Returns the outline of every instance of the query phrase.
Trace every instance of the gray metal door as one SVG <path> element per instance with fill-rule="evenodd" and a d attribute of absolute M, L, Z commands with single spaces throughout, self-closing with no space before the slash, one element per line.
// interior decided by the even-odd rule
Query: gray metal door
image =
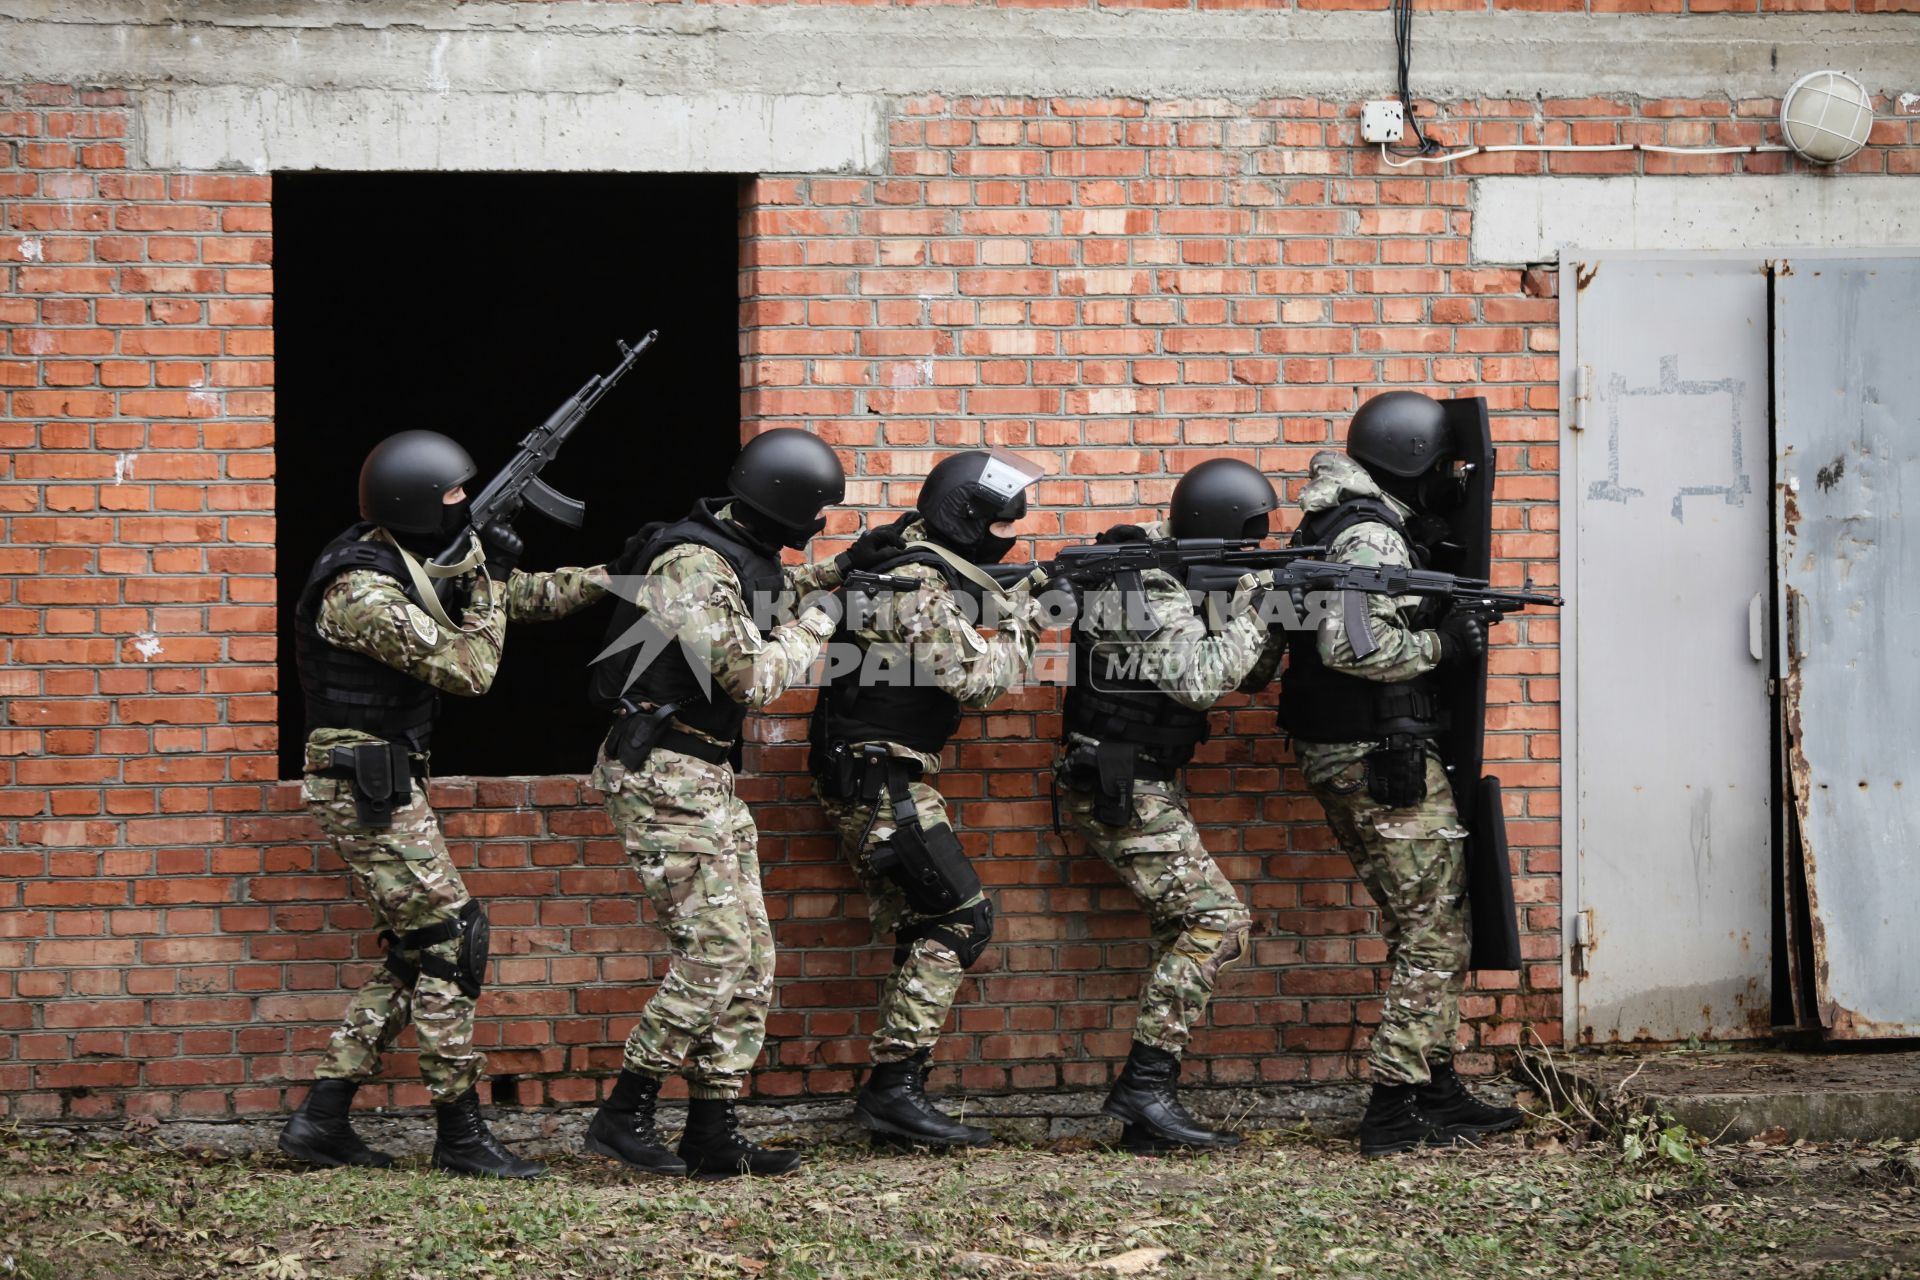
<path fill-rule="evenodd" d="M 1563 264 L 1561 279 L 1577 291 L 1570 304 L 1573 411 L 1566 425 L 1562 508 L 1570 522 L 1562 561 L 1569 568 L 1565 650 L 1572 674 L 1565 735 L 1577 743 L 1568 816 L 1573 893 L 1572 1031 L 1583 1042 L 1741 1038 L 1768 1033 L 1770 1022 L 1772 764 L 1768 650 L 1769 573 L 1767 279 L 1762 262 L 1604 258 Z"/>
<path fill-rule="evenodd" d="M 1814 981 L 1820 1021 L 1834 1037 L 1920 1035 L 1920 746 L 1920 545 L 1901 509 L 1907 497 L 1920 501 L 1920 353 L 1913 336 L 1920 321 L 1920 259 L 1813 259 L 1782 264 L 1776 283 L 1775 372 L 1780 574 L 1785 589 L 1786 707 L 1788 762 L 1810 913 Z"/>

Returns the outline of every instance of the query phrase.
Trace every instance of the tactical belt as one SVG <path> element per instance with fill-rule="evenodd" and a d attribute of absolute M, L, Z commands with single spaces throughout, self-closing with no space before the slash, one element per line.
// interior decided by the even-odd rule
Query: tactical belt
<path fill-rule="evenodd" d="M 412 803 L 412 766 L 408 743 L 385 741 L 332 749 L 328 764 L 317 771 L 317 776 L 351 781 L 358 822 L 372 831 L 391 828 L 395 808 Z"/>
<path fill-rule="evenodd" d="M 670 725 L 669 720 L 679 708 L 677 703 L 669 703 L 646 712 L 627 703 L 627 709 L 618 713 L 605 741 L 605 751 L 632 771 L 641 768 L 654 748 L 658 747 L 694 757 L 715 766 L 730 759 L 734 743 L 717 743 Z"/>
<path fill-rule="evenodd" d="M 1365 681 L 1351 677 L 1326 679 L 1299 679 L 1282 687 L 1281 724 L 1293 738 L 1310 742 L 1347 742 L 1375 740 L 1402 734 L 1428 738 L 1449 728 L 1451 718 L 1444 701 L 1425 679 L 1390 683 Z"/>

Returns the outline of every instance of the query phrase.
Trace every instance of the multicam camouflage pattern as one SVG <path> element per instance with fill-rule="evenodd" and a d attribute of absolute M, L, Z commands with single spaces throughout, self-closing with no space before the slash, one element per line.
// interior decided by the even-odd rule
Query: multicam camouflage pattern
<path fill-rule="evenodd" d="M 736 797 L 731 767 L 656 747 L 638 771 L 601 752 L 592 776 L 670 944 L 669 970 L 626 1041 L 625 1066 L 656 1077 L 683 1071 L 694 1098 L 738 1096 L 762 1047 L 773 982 L 773 941 L 762 893 L 755 824 L 746 805 Z M 834 625 L 823 611 L 810 607 L 793 622 L 760 631 L 734 571 L 716 551 L 697 544 L 679 544 L 655 557 L 635 599 L 656 627 L 681 637 L 684 652 L 705 661 L 719 688 L 746 707 L 764 707 L 806 676 Z M 785 569 L 784 586 L 796 598 L 838 585 L 838 571 L 831 561 Z"/>
<path fill-rule="evenodd" d="M 1333 831 L 1379 910 L 1381 932 L 1388 945 L 1391 973 L 1380 1025 L 1374 1030 L 1368 1054 L 1373 1078 L 1384 1083 L 1423 1083 L 1430 1078 L 1430 1062 L 1450 1057 L 1455 1050 L 1461 997 L 1470 953 L 1470 921 L 1464 900 L 1466 830 L 1460 825 L 1446 773 L 1436 753 L 1428 753 L 1427 799 L 1404 809 L 1386 809 L 1366 793 L 1364 761 L 1353 760 L 1311 787 L 1327 814 Z M 1310 744 L 1296 744 L 1304 759 Z"/>
<path fill-rule="evenodd" d="M 504 585 L 482 576 L 475 579 L 459 632 L 450 633 L 413 602 L 398 579 L 371 569 L 352 570 L 339 576 L 324 592 L 315 627 L 327 642 L 369 657 L 456 696 L 480 696 L 489 690 L 503 654 L 506 623 L 555 620 L 593 604 L 607 593 L 610 579 L 604 566 L 535 572 L 514 571 Z M 321 729 L 310 734 L 306 743 L 306 768 L 311 771 L 326 767 L 332 748 L 376 741 L 373 735 L 350 729 Z"/>
<path fill-rule="evenodd" d="M 992 630 L 984 636 L 943 574 L 932 565 L 908 564 L 888 571 L 923 584 L 914 591 L 896 591 L 860 618 L 847 634 L 864 657 L 873 650 L 911 655 L 914 670 L 971 710 L 988 707 L 1026 677 L 1042 628 L 1038 608 L 1024 588 L 1009 591 Z M 934 1047 L 966 970 L 948 943 L 923 937 L 912 944 L 882 986 L 879 1023 L 870 1045 L 873 1062 L 897 1061 Z M 897 883 L 872 873 L 872 851 L 892 838 L 895 830 L 891 800 L 883 794 L 876 807 L 823 795 L 815 789 L 839 838 L 840 848 L 861 882 L 876 939 L 932 919 L 912 911 Z M 951 825 L 942 795 L 928 782 L 913 782 L 908 789 L 923 827 Z M 939 773 L 939 756 L 888 741 L 889 755 L 917 762 L 928 777 Z M 924 522 L 916 519 L 901 528 L 909 544 L 929 541 Z M 967 910 L 985 899 L 979 893 L 955 910 Z M 971 927 L 953 926 L 957 935 L 971 937 Z"/>
<path fill-rule="evenodd" d="M 1136 779 L 1132 823 L 1113 827 L 1093 817 L 1094 796 L 1070 786 L 1063 775 L 1060 781 L 1062 813 L 1126 885 L 1148 915 L 1154 938 L 1153 960 L 1139 1000 L 1133 1039 L 1175 1054 L 1182 1053 L 1202 1018 L 1219 974 L 1244 957 L 1252 920 L 1232 885 L 1205 848 L 1178 785 Z M 1126 600 L 1118 583 L 1090 593 L 1085 605 L 1093 634 L 1075 642 L 1135 646 L 1160 691 L 1184 706 L 1203 711 L 1241 683 L 1265 651 L 1266 629 L 1253 609 L 1254 585 L 1244 582 L 1233 592 L 1223 625 L 1211 631 L 1184 587 L 1171 575 L 1154 568 L 1141 573 L 1138 600 Z M 1149 536 L 1164 536 L 1163 526 L 1148 526 Z M 1089 741 L 1069 734 L 1069 745 Z"/>
<path fill-rule="evenodd" d="M 1062 786 L 1061 811 L 1085 837 L 1087 846 L 1105 861 L 1146 911 L 1153 934 L 1153 958 L 1138 1003 L 1133 1039 L 1177 1055 L 1184 1051 L 1196 1026 L 1200 1025 L 1220 973 L 1245 957 L 1252 919 L 1232 885 L 1205 848 L 1178 786 L 1138 779 L 1134 784 L 1134 816 L 1130 826 L 1111 826 L 1092 816 L 1093 795 Z"/>
<path fill-rule="evenodd" d="M 684 1071 L 693 1097 L 720 1098 L 739 1095 L 762 1048 L 773 979 L 773 939 L 763 900 L 755 824 L 746 805 L 735 795 L 732 769 L 657 747 L 639 771 L 631 770 L 602 752 L 592 776 L 670 944 L 670 968 L 625 1042 L 625 1067 L 657 1077 Z"/>
<path fill-rule="evenodd" d="M 1364 757 L 1379 743 L 1294 743 L 1310 789 L 1320 801 L 1337 838 L 1377 906 L 1392 968 L 1382 1019 L 1372 1038 L 1368 1060 L 1375 1079 L 1389 1083 L 1424 1083 L 1430 1076 L 1429 1062 L 1452 1055 L 1458 1028 L 1458 1003 L 1469 955 L 1469 918 L 1464 901 L 1465 835 L 1437 749 L 1428 742 L 1427 797 L 1420 805 L 1387 810 L 1366 793 Z M 1406 680 L 1434 669 L 1440 662 L 1439 634 L 1412 625 L 1419 598 L 1369 596 L 1369 622 L 1378 648 L 1365 659 L 1355 659 L 1340 610 L 1333 610 L 1319 626 L 1318 648 L 1329 669 L 1380 681 Z M 1308 513 L 1328 509 L 1352 497 L 1384 498 L 1404 517 L 1412 510 L 1384 493 L 1364 468 L 1343 453 L 1323 452 L 1313 457 L 1301 507 Z M 1402 537 L 1381 523 L 1355 524 L 1334 540 L 1327 559 L 1364 566 L 1411 564 L 1411 551 Z"/>
<path fill-rule="evenodd" d="M 505 585 L 477 577 L 458 633 L 450 634 L 410 600 L 399 580 L 372 570 L 350 570 L 327 587 L 315 625 L 325 640 L 382 662 L 446 692 L 474 697 L 488 691 L 497 671 L 508 621 L 542 621 L 564 616 L 597 601 L 607 591 L 607 572 L 599 567 L 532 573 L 515 571 Z M 415 779 L 413 803 L 394 812 L 391 828 L 369 831 L 357 818 L 351 782 L 319 776 L 334 748 L 378 741 L 373 735 L 350 729 L 321 729 L 306 739 L 303 797 L 370 904 L 379 927 L 402 933 L 453 919 L 468 897 L 425 795 L 425 776 Z M 474 1000 L 452 983 L 421 972 L 411 991 L 383 966 L 357 992 L 317 1072 L 321 1078 L 364 1079 L 378 1070 L 380 1056 L 411 1020 L 420 1045 L 420 1071 L 435 1101 L 451 1101 L 471 1087 L 483 1072 L 484 1056 L 473 1047 Z M 459 952 L 457 939 L 429 949 L 451 962 Z M 424 776 L 424 757 L 415 764 Z"/>
<path fill-rule="evenodd" d="M 403 933 L 454 920 L 469 897 L 445 847 L 437 820 L 422 791 L 416 790 L 414 802 L 394 812 L 392 828 L 368 832 L 358 821 L 350 782 L 309 776 L 302 787 L 309 809 L 350 870 L 380 929 Z M 472 1087 L 483 1073 L 485 1058 L 473 1045 L 474 1000 L 453 983 L 422 972 L 410 991 L 387 967 L 377 968 L 356 993 L 317 1070 L 318 1078 L 364 1080 L 379 1071 L 380 1058 L 411 1020 L 416 1031 L 421 1075 L 435 1102 L 451 1102 Z M 451 963 L 457 959 L 459 944 L 456 939 L 426 949 Z M 402 951 L 403 958 L 417 962 L 420 951 Z"/>
<path fill-rule="evenodd" d="M 767 706 L 807 676 L 835 624 L 820 607 L 805 608 L 794 621 L 761 629 L 755 623 L 757 604 L 763 614 L 769 602 L 747 602 L 736 574 L 719 551 L 696 543 L 680 543 L 659 554 L 633 584 L 632 598 L 656 633 L 674 636 L 689 661 L 702 664 L 729 698 L 753 710 Z M 784 588 L 789 603 L 838 586 L 839 570 L 831 560 L 784 569 Z M 717 513 L 725 520 L 730 506 Z M 676 721 L 687 732 L 699 732 Z"/>
<path fill-rule="evenodd" d="M 879 1022 L 871 1041 L 871 1058 L 877 1063 L 903 1060 L 936 1045 L 966 970 L 960 958 L 946 942 L 927 936 L 912 943 L 903 962 L 896 965 L 881 989 Z M 895 831 L 891 800 L 883 792 L 877 808 L 822 795 L 815 785 L 822 804 L 864 892 L 876 941 L 933 918 L 914 912 L 898 884 L 873 872 L 870 859 L 874 850 L 891 839 Z M 941 794 L 930 785 L 914 781 L 908 790 L 923 827 L 951 825 Z M 968 910 L 985 899 L 977 893 L 956 910 Z M 961 937 L 972 937 L 970 925 L 951 926 Z"/>

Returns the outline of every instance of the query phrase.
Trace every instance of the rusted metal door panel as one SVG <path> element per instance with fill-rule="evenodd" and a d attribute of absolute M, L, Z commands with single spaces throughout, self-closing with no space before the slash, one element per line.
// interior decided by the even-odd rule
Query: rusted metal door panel
<path fill-rule="evenodd" d="M 1569 512 L 1571 705 L 1577 748 L 1570 808 L 1578 916 L 1572 922 L 1575 1035 L 1586 1042 L 1747 1038 L 1770 1029 L 1771 758 L 1767 610 L 1769 573 L 1767 279 L 1763 262 L 1625 259 L 1564 263 L 1562 278 L 1578 288 L 1572 307 L 1575 404 L 1568 424 L 1563 506 Z"/>
<path fill-rule="evenodd" d="M 1786 711 L 1788 763 L 1808 897 L 1819 1020 L 1837 1038 L 1920 1036 L 1920 728 L 1920 543 L 1902 506 L 1920 500 L 1920 351 L 1913 336 L 1920 319 L 1920 259 L 1826 260 L 1783 263 L 1776 278 L 1775 399 L 1780 576 L 1785 588 Z"/>

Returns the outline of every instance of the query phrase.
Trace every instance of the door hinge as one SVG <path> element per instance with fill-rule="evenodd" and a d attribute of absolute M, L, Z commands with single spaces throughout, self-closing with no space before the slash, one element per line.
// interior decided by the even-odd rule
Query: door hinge
<path fill-rule="evenodd" d="M 1570 967 L 1573 977 L 1584 978 L 1588 975 L 1587 960 L 1591 945 L 1591 911 L 1580 911 L 1573 916 L 1573 936 L 1570 948 Z"/>
<path fill-rule="evenodd" d="M 1589 379 L 1590 367 L 1579 363 L 1573 369 L 1573 411 L 1567 428 L 1572 431 L 1580 431 L 1585 429 L 1585 420 L 1589 391 Z"/>

